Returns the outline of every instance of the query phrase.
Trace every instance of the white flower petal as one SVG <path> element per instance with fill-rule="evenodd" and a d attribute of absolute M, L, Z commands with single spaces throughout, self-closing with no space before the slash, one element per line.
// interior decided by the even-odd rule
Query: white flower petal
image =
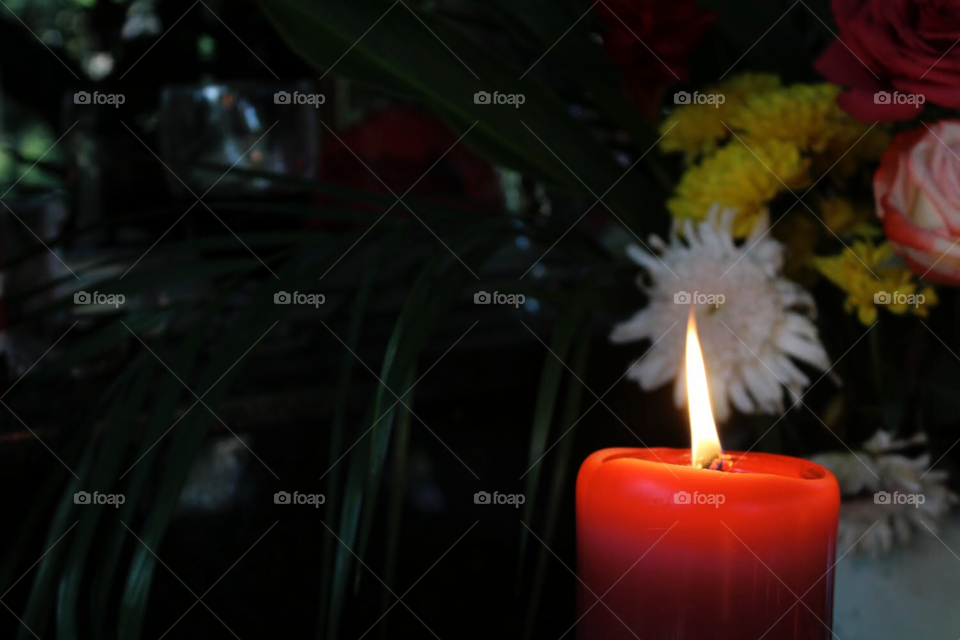
<path fill-rule="evenodd" d="M 614 327 L 610 339 L 616 343 L 650 340 L 652 350 L 625 376 L 649 391 L 675 379 L 674 400 L 680 409 L 687 405 L 683 362 L 686 318 L 691 307 L 674 302 L 675 293 L 723 296 L 724 302 L 718 306 L 698 304 L 696 309 L 716 420 L 726 421 L 732 406 L 743 413 L 776 413 L 783 410 L 785 387 L 798 397 L 810 384 L 810 377 L 797 365 L 798 361 L 824 372 L 831 366 L 814 321 L 816 310 L 814 298 L 800 286 L 780 276 L 784 247 L 769 234 L 769 218 L 765 212 L 747 240 L 737 245 L 732 234 L 737 211 L 712 206 L 705 221 L 695 224 L 690 220 L 672 226 L 667 241 L 654 236 L 648 244 L 656 254 L 632 244 L 627 250 L 628 256 L 645 270 L 649 279 L 638 279 L 638 285 L 650 295 L 647 308 Z"/>
<path fill-rule="evenodd" d="M 637 379 L 644 390 L 654 390 L 666 384 L 676 376 L 676 366 L 671 364 L 670 359 L 661 355 L 657 357 L 658 353 L 655 349 L 654 352 L 643 361 L 642 365 L 642 371 Z"/>
<path fill-rule="evenodd" d="M 740 411 L 746 414 L 754 413 L 756 406 L 748 394 L 742 379 L 734 378 L 730 386 L 730 398 L 734 406 Z"/>
<path fill-rule="evenodd" d="M 637 312 L 633 317 L 626 321 L 615 325 L 609 339 L 615 344 L 638 341 L 647 338 L 650 334 L 651 324 L 655 321 L 655 317 L 649 308 Z"/>
<path fill-rule="evenodd" d="M 829 359 L 824 349 L 821 344 L 795 334 L 784 333 L 776 341 L 777 346 L 785 353 L 822 370 L 829 368 Z"/>
<path fill-rule="evenodd" d="M 730 411 L 729 403 L 727 399 L 727 386 L 724 377 L 712 377 L 710 390 L 711 402 L 711 406 L 715 420 L 720 423 L 726 422 L 729 419 Z"/>

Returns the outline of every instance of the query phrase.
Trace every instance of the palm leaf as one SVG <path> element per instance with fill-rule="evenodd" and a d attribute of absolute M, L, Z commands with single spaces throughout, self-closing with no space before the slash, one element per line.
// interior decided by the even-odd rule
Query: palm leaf
<path fill-rule="evenodd" d="M 385 540 L 386 544 L 384 580 L 386 586 L 382 592 L 381 609 L 385 614 L 392 594 L 391 590 L 395 583 L 400 544 L 400 532 L 403 512 L 410 433 L 411 412 L 404 407 L 401 411 L 393 452 L 393 480 L 390 487 L 391 491 Z M 379 635 L 383 640 L 387 637 L 388 620 L 383 620 L 380 624 Z M 414 382 L 415 372 L 411 370 L 404 387 L 409 388 Z M 410 393 L 408 403 L 413 404 L 413 392 Z"/>
<path fill-rule="evenodd" d="M 109 494 L 114 486 L 115 479 L 135 429 L 135 419 L 151 383 L 155 367 L 153 362 L 142 356 L 133 364 L 138 375 L 128 394 L 115 404 L 116 410 L 110 413 L 102 438 L 102 444 L 96 458 L 95 466 L 85 490 Z M 81 583 L 97 527 L 105 511 L 113 507 L 90 504 L 89 508 L 82 509 L 79 523 L 73 535 L 65 565 L 61 576 L 57 604 L 57 637 L 63 640 L 74 640 L 78 637 L 77 604 L 80 594 Z"/>
<path fill-rule="evenodd" d="M 128 476 L 123 492 L 127 499 L 109 533 L 102 552 L 102 558 L 93 581 L 91 600 L 91 617 L 96 637 L 106 637 L 106 617 L 121 553 L 129 536 L 124 523 L 132 526 L 152 472 L 159 463 L 162 449 L 156 446 L 171 428 L 176 426 L 173 417 L 177 405 L 186 392 L 178 380 L 164 372 L 158 384 L 152 405 L 149 422 L 136 449 L 131 466 L 123 472 L 122 476 Z M 208 335 L 214 318 L 224 302 L 224 296 L 220 296 L 187 336 L 171 367 L 176 371 L 188 371 L 192 370 Z M 139 331 L 132 326 L 130 330 Z"/>
<path fill-rule="evenodd" d="M 311 64 L 381 88 L 425 101 L 446 118 L 459 133 L 474 127 L 464 140 L 496 162 L 578 194 L 602 193 L 620 178 L 624 170 L 582 124 L 570 118 L 565 104 L 546 87 L 530 77 L 521 80 L 522 70 L 505 63 L 446 20 L 430 12 L 415 12 L 404 3 L 393 6 L 373 1 L 348 3 L 283 0 L 260 4 L 265 13 L 293 49 Z M 637 202 L 652 201 L 649 182 L 633 172 L 625 177 L 615 196 L 624 217 L 634 217 L 633 208 Z M 474 103 L 475 93 L 495 90 L 505 94 L 524 94 L 525 102 L 521 109 Z M 410 37 L 425 30 L 425 24 L 437 37 Z M 455 47 L 456 55 L 452 55 L 447 46 Z"/>
<path fill-rule="evenodd" d="M 551 339 L 550 349 L 546 354 L 541 375 L 531 434 L 529 461 L 530 469 L 526 475 L 525 488 L 524 521 L 531 522 L 534 509 L 539 479 L 542 468 L 539 463 L 543 456 L 558 397 L 559 390 L 564 371 L 564 362 L 585 315 L 585 309 L 575 306 L 564 311 Z M 517 584 L 519 589 L 521 572 L 529 536 L 525 528 L 521 528 Z"/>
<path fill-rule="evenodd" d="M 331 593 L 332 599 L 326 637 L 337 638 L 352 557 L 348 547 L 352 546 L 358 533 L 362 506 L 365 528 L 369 532 L 382 476 L 383 467 L 392 431 L 392 423 L 395 413 L 387 388 L 398 389 L 411 370 L 419 353 L 441 318 L 455 302 L 472 276 L 460 263 L 452 261 L 444 248 L 425 266 L 411 290 L 388 343 L 379 378 L 385 382 L 379 386 L 373 406 L 374 427 L 371 434 L 362 440 L 362 449 L 352 459 L 338 534 L 343 543 L 338 550 Z M 499 243 L 485 238 L 472 230 L 451 245 L 466 263 L 478 267 L 488 259 Z M 432 288 L 431 282 L 445 261 L 447 267 Z M 362 535 L 358 553 L 362 558 L 366 536 Z M 477 245 L 467 251 L 462 251 L 464 246 Z"/>
<path fill-rule="evenodd" d="M 121 601 L 119 636 L 130 640 L 139 640 L 156 562 L 155 556 L 177 505 L 181 491 L 193 461 L 201 448 L 213 418 L 211 412 L 205 409 L 188 415 L 182 428 L 175 432 L 168 457 L 152 508 L 139 536 L 143 543 L 135 549 Z M 282 288 L 307 291 L 316 288 L 318 276 L 323 272 L 316 266 L 312 250 L 297 252 L 278 272 L 280 283 L 268 280 L 253 296 L 253 303 L 245 309 L 225 332 L 199 380 L 197 388 L 210 390 L 204 401 L 211 408 L 217 407 L 242 369 L 251 348 L 251 336 L 263 337 L 290 311 L 291 305 L 274 305 L 274 295 Z M 332 248 L 332 253 L 339 258 L 339 251 L 355 242 L 354 234 L 344 234 L 343 243 Z"/>
<path fill-rule="evenodd" d="M 589 319 L 581 333 L 574 354 L 571 367 L 572 371 L 566 382 L 567 390 L 564 400 L 564 410 L 561 422 L 561 439 L 553 463 L 553 475 L 550 489 L 547 493 L 547 509 L 542 537 L 544 544 L 539 546 L 537 562 L 528 607 L 524 638 L 531 638 L 533 634 L 546 576 L 546 570 L 552 555 L 549 548 L 552 544 L 556 530 L 561 504 L 569 495 L 566 491 L 566 479 L 571 466 L 571 452 L 575 437 L 575 427 L 581 419 L 580 410 L 584 386 L 581 381 L 585 376 L 593 336 L 590 330 Z"/>
<path fill-rule="evenodd" d="M 328 512 L 336 514 L 339 508 L 341 475 L 338 463 L 341 457 L 348 410 L 352 375 L 356 365 L 356 360 L 352 352 L 356 351 L 363 321 L 366 315 L 370 296 L 381 261 L 386 256 L 386 252 L 394 249 L 396 237 L 390 237 L 385 243 L 376 260 L 370 263 L 361 281 L 350 315 L 350 324 L 347 332 L 346 343 L 350 349 L 342 355 L 337 397 L 331 433 L 329 462 L 331 466 L 326 492 L 330 497 L 327 508 Z M 335 541 L 331 536 L 324 534 L 322 556 L 322 580 L 320 610 L 318 618 L 318 630 L 320 636 L 326 625 L 331 599 L 329 595 L 333 573 L 331 565 Z M 336 521 L 331 521 L 331 526 L 337 526 Z"/>

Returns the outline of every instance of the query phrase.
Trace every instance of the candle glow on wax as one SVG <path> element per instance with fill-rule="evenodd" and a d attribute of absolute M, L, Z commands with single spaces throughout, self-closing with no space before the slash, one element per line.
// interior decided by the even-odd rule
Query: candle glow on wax
<path fill-rule="evenodd" d="M 706 370 L 699 341 L 694 311 L 691 307 L 687 328 L 685 361 L 689 416 L 692 440 L 691 465 L 697 468 L 709 468 L 713 462 L 721 460 L 723 454 L 712 410 L 707 382 Z"/>

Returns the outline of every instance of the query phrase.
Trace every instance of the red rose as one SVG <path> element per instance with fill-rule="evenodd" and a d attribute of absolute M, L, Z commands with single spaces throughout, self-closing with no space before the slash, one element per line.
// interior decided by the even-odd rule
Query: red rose
<path fill-rule="evenodd" d="M 598 14 L 610 28 L 603 34 L 605 50 L 609 58 L 623 72 L 624 90 L 645 116 L 652 119 L 655 115 L 665 89 L 671 82 L 689 80 L 687 58 L 717 17 L 714 13 L 700 10 L 695 0 L 605 0 L 596 5 Z"/>
<path fill-rule="evenodd" d="M 815 66 L 831 82 L 852 88 L 839 98 L 839 105 L 862 122 L 906 120 L 918 117 L 923 110 L 922 100 L 953 109 L 960 108 L 960 47 L 954 47 L 960 35 L 960 0 L 833 0 L 833 11 L 840 30 L 839 39 L 831 44 Z"/>
<path fill-rule="evenodd" d="M 321 163 L 321 181 L 359 190 L 390 195 L 381 180 L 399 197 L 412 187 L 410 198 L 459 203 L 467 202 L 479 209 L 498 211 L 503 208 L 503 193 L 497 172 L 489 163 L 475 153 L 439 119 L 411 108 L 393 107 L 379 112 L 367 118 L 345 132 L 338 134 L 343 144 L 332 136 L 325 137 Z M 405 210 L 401 204 L 391 212 L 402 216 Z M 379 207 L 367 207 L 374 211 Z"/>
<path fill-rule="evenodd" d="M 885 232 L 892 246 L 921 277 L 939 283 L 960 285 L 960 158 L 960 120 L 939 122 L 930 129 L 921 128 L 900 134 L 893 141 L 884 154 L 874 180 L 874 190 L 878 217 L 882 220 Z"/>

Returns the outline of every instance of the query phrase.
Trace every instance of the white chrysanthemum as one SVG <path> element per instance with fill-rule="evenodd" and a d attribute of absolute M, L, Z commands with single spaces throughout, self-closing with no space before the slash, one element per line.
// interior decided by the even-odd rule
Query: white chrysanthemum
<path fill-rule="evenodd" d="M 789 400 L 792 405 L 811 382 L 794 360 L 824 371 L 829 368 L 829 360 L 814 323 L 815 304 L 811 295 L 795 283 L 780 277 L 783 246 L 766 233 L 769 222 L 765 213 L 749 238 L 740 246 L 733 241 L 732 228 L 735 212 L 714 207 L 707 220 L 695 226 L 689 219 L 684 225 L 682 240 L 675 223 L 668 243 L 653 235 L 649 246 L 660 255 L 656 256 L 632 244 L 627 250 L 628 256 L 645 269 L 650 278 L 638 277 L 638 285 L 650 296 L 647 307 L 614 328 L 610 338 L 615 344 L 649 339 L 654 345 L 628 372 L 627 377 L 638 382 L 644 390 L 653 390 L 675 379 L 675 402 L 679 408 L 687 403 L 684 364 L 685 330 L 692 303 L 695 308 L 698 328 L 708 376 L 714 413 L 718 421 L 724 421 L 730 416 L 730 404 L 746 414 L 783 412 L 786 385 L 793 395 Z M 700 296 L 700 302 L 677 303 L 676 296 Z M 719 305 L 703 301 L 709 295 L 721 301 Z"/>

